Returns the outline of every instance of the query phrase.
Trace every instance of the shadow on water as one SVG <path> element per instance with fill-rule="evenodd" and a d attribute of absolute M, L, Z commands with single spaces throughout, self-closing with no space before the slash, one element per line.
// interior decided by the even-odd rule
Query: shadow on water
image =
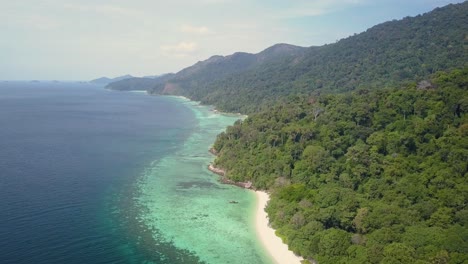
<path fill-rule="evenodd" d="M 205 181 L 180 181 L 176 186 L 177 189 L 179 190 L 183 190 L 196 188 L 203 189 L 208 188 L 213 189 L 227 189 L 222 187 L 217 184 L 211 182 Z"/>

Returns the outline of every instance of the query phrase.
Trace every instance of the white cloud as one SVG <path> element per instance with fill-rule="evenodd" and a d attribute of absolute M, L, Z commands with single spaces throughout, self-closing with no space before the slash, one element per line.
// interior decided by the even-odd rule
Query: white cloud
<path fill-rule="evenodd" d="M 162 52 L 167 56 L 184 57 L 185 57 L 191 54 L 197 50 L 197 43 L 193 42 L 186 42 L 182 41 L 177 44 L 173 45 L 164 45 L 160 47 Z"/>
<path fill-rule="evenodd" d="M 199 27 L 188 25 L 183 25 L 180 27 L 180 31 L 184 33 L 197 34 L 203 35 L 211 33 L 211 30 L 204 26 Z"/>

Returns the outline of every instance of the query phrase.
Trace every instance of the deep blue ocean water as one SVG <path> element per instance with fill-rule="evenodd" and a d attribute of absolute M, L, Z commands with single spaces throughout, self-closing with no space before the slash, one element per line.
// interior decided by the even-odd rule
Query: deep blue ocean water
<path fill-rule="evenodd" d="M 257 239 L 253 221 L 255 198 L 252 192 L 229 185 L 221 185 L 215 175 L 206 169 L 213 157 L 207 150 L 218 134 L 241 117 L 216 113 L 211 108 L 183 98 L 151 96 L 144 93 L 107 91 L 101 87 L 83 83 L 35 82 L 0 82 L 0 263 L 45 263 L 122 263 L 193 264 L 197 263 L 234 264 L 272 263 Z"/>
<path fill-rule="evenodd" d="M 101 87 L 86 84 L 62 83 L 0 82 L 0 263 L 141 263 L 151 260 L 157 261 L 152 254 L 152 250 L 138 245 L 143 238 L 136 232 L 133 216 L 135 208 L 131 207 L 135 181 L 147 164 L 177 150 L 196 123 L 193 112 L 163 97 L 150 96 L 140 93 L 106 91 Z M 170 253 L 174 248 L 161 249 Z"/>

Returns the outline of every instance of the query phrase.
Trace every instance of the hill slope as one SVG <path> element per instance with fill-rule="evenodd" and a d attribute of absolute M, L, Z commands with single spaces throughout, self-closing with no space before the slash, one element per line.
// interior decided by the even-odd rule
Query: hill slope
<path fill-rule="evenodd" d="M 468 46 L 467 42 L 468 22 L 468 1 L 460 4 L 450 5 L 416 17 L 410 17 L 381 24 L 371 28 L 366 31 L 331 44 L 318 47 L 303 48 L 282 44 L 276 45 L 258 54 L 236 53 L 230 56 L 214 56 L 207 60 L 198 63 L 179 72 L 166 82 L 155 85 L 150 92 L 158 94 L 172 94 L 183 95 L 206 104 L 212 104 L 225 111 L 252 113 L 271 103 L 292 94 L 307 94 L 325 92 L 340 92 L 363 88 L 376 89 L 398 85 L 406 82 L 425 79 L 436 71 L 466 66 L 468 61 Z"/>
<path fill-rule="evenodd" d="M 145 81 L 144 87 L 147 87 L 150 92 L 158 94 L 175 94 L 193 97 L 192 94 L 196 94 L 201 93 L 204 87 L 217 81 L 221 81 L 234 75 L 247 72 L 255 68 L 264 67 L 268 64 L 279 59 L 287 58 L 292 59 L 305 52 L 306 48 L 285 44 L 277 44 L 257 54 L 253 54 L 242 52 L 238 52 L 228 56 L 223 56 L 215 55 L 204 61 L 200 61 L 195 64 L 180 71 L 163 82 L 158 78 L 155 79 L 151 87 L 151 82 Z M 117 81 L 109 84 L 107 88 L 119 90 L 129 90 L 129 88 L 124 88 L 127 83 Z M 137 83 L 139 78 L 134 78 L 130 83 L 133 87 Z"/>
<path fill-rule="evenodd" d="M 456 5 L 450 5 L 420 16 L 381 24 L 362 33 L 342 40 L 334 44 L 309 48 L 306 53 L 289 60 L 278 60 L 241 74 L 233 74 L 227 78 L 211 83 L 205 83 L 198 88 L 200 93 L 186 89 L 184 93 L 207 104 L 214 104 L 224 110 L 250 113 L 259 109 L 257 105 L 267 104 L 280 98 L 292 94 L 309 94 L 314 91 L 329 92 L 342 92 L 364 87 L 369 88 L 379 88 L 395 86 L 405 82 L 428 78 L 434 71 L 466 66 L 468 61 L 468 46 L 467 42 L 468 22 L 468 2 Z"/>

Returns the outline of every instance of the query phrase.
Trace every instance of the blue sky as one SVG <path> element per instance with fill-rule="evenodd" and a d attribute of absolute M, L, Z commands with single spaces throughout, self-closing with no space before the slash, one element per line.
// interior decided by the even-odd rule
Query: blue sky
<path fill-rule="evenodd" d="M 38 79 L 43 80 L 87 80 L 103 76 L 113 77 L 129 73 L 136 76 L 151 75 L 177 71 L 214 55 L 226 55 L 239 51 L 256 53 L 276 43 L 288 43 L 303 46 L 323 45 L 360 32 L 379 23 L 408 16 L 414 16 L 451 3 L 458 3 L 464 1 L 432 0 L 197 0 L 173 0 L 169 1 L 151 0 L 31 0 L 15 1 L 1 0 L 0 16 L 0 80 Z"/>

